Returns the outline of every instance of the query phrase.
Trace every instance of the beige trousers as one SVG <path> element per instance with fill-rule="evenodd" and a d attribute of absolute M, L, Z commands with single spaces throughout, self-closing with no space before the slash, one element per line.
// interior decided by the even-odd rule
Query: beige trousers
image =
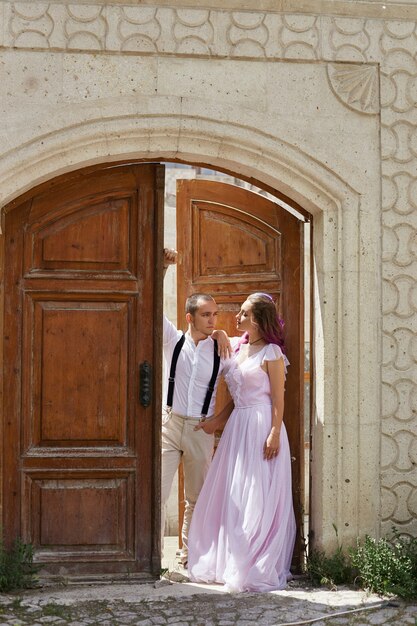
<path fill-rule="evenodd" d="M 182 529 L 182 558 L 186 559 L 188 552 L 188 533 L 193 511 L 208 470 L 213 455 L 214 445 L 214 435 L 208 435 L 202 430 L 194 431 L 194 426 L 198 423 L 197 419 L 180 416 L 172 412 L 170 418 L 162 425 L 162 474 L 161 479 L 162 529 L 162 539 L 164 535 L 165 517 L 165 508 L 171 489 L 175 473 L 181 460 L 183 461 L 185 504 L 184 519 Z"/>

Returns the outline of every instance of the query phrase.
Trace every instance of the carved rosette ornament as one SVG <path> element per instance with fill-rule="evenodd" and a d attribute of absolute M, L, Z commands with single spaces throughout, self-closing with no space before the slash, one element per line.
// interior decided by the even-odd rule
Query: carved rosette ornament
<path fill-rule="evenodd" d="M 365 114 L 377 114 L 380 110 L 378 69 L 376 65 L 357 65 L 351 64 L 338 63 L 327 65 L 327 72 L 330 85 L 334 93 L 342 103 L 349 108 Z"/>

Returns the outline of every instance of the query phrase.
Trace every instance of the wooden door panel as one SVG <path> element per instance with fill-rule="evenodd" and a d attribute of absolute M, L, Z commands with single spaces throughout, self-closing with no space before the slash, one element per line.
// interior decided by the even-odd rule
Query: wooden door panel
<path fill-rule="evenodd" d="M 44 186 L 6 214 L 5 325 L 6 339 L 4 377 L 8 392 L 4 400 L 4 493 L 3 525 L 8 543 L 18 536 L 33 544 L 36 558 L 48 573 L 86 574 L 131 572 L 143 577 L 154 575 L 160 566 L 159 531 L 159 477 L 160 373 L 161 351 L 158 340 L 162 325 L 161 304 L 163 228 L 163 167 L 153 164 L 97 168 L 67 176 Z M 154 366 L 153 385 L 155 392 L 151 406 L 145 408 L 140 403 L 138 369 L 144 360 Z"/>
<path fill-rule="evenodd" d="M 31 292 L 26 297 L 26 320 L 23 350 L 26 360 L 25 377 L 23 386 L 25 429 L 30 434 L 28 447 L 49 446 L 126 446 L 127 420 L 128 372 L 134 370 L 134 363 L 128 364 L 129 309 L 128 302 L 115 302 L 111 299 L 105 302 L 88 302 L 75 297 L 62 301 L 58 294 L 50 294 L 46 301 L 45 295 Z"/>
<path fill-rule="evenodd" d="M 57 219 L 53 224 L 37 233 L 32 234 L 35 254 L 33 259 L 38 263 L 38 267 L 55 268 L 61 265 L 67 269 L 79 268 L 84 269 L 92 269 L 98 265 L 101 271 L 104 265 L 111 269 L 127 269 L 129 257 L 129 250 L 125 243 L 128 239 L 129 227 L 129 199 L 113 199 L 111 211 L 107 209 L 108 199 L 104 211 L 102 202 L 64 218 Z"/>
<path fill-rule="evenodd" d="M 278 205 L 262 196 L 233 185 L 206 180 L 177 180 L 177 245 L 179 253 L 177 276 L 178 319 L 180 326 L 185 326 L 184 303 L 187 296 L 197 292 L 205 292 L 214 296 L 219 306 L 218 327 L 226 330 L 230 336 L 237 336 L 235 317 L 247 295 L 254 292 L 266 292 L 273 297 L 279 314 L 285 321 L 287 355 L 291 364 L 287 378 L 284 419 L 289 436 L 292 458 L 294 505 L 299 530 L 303 524 L 304 446 L 303 389 L 304 379 L 304 312 L 303 289 L 303 223 Z M 223 384 L 219 389 L 216 405 L 217 413 L 228 400 L 229 396 Z M 294 560 L 300 562 L 302 546 L 299 532 Z"/>
<path fill-rule="evenodd" d="M 192 223 L 193 237 L 193 284 L 211 284 L 217 276 L 221 278 L 219 289 L 223 286 L 224 291 L 229 290 L 228 283 L 237 281 L 246 280 L 252 283 L 261 280 L 279 280 L 280 240 L 280 234 L 277 230 L 249 215 L 240 212 L 235 215 L 230 215 L 231 209 L 219 205 L 216 211 L 211 203 L 206 203 L 199 201 L 193 203 Z M 212 242 L 216 245 L 205 245 L 205 242 Z"/>
<path fill-rule="evenodd" d="M 128 510 L 134 500 L 133 473 L 122 476 L 103 477 L 94 473 L 78 473 L 76 477 L 70 471 L 66 477 L 65 472 L 43 474 L 27 472 L 25 476 L 25 484 L 23 505 L 28 526 L 28 534 L 32 536 L 37 548 L 38 560 L 55 562 L 58 558 L 61 562 L 70 562 L 78 560 L 104 560 L 111 559 L 133 560 L 133 524 L 125 524 L 126 520 L 131 520 L 133 512 Z"/>
<path fill-rule="evenodd" d="M 25 234 L 25 274 L 39 275 L 45 270 L 49 270 L 49 274 L 69 274 L 75 271 L 95 271 L 100 274 L 111 272 L 128 272 L 136 276 L 137 272 L 137 238 L 131 235 L 137 231 L 137 210 L 139 202 L 138 192 L 134 189 L 127 193 L 126 189 L 120 189 L 118 180 L 115 188 L 90 197 L 59 203 L 45 214 L 45 207 L 51 208 L 48 197 L 40 197 L 33 200 L 30 213 L 31 221 Z M 133 182 L 123 179 L 124 184 Z"/>

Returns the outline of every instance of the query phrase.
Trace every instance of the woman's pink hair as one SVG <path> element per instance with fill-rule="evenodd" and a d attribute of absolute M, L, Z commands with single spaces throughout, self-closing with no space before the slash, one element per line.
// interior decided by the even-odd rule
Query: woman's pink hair
<path fill-rule="evenodd" d="M 285 354 L 285 345 L 283 332 L 284 324 L 283 320 L 278 316 L 273 298 L 269 295 L 265 293 L 256 292 L 248 296 L 247 299 L 251 305 L 251 312 L 255 322 L 258 324 L 260 334 L 266 343 L 277 344 Z M 245 333 L 240 340 L 236 349 L 237 352 L 242 344 L 248 343 L 248 333 Z"/>

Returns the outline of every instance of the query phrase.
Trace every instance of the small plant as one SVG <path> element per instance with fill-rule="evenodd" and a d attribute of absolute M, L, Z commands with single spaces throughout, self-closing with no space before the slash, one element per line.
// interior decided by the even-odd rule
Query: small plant
<path fill-rule="evenodd" d="M 21 608 L 22 598 L 19 597 L 14 599 L 11 606 L 12 606 L 13 610 L 17 610 Z"/>
<path fill-rule="evenodd" d="M 51 616 L 60 617 L 66 620 L 70 620 L 72 615 L 70 610 L 67 606 L 61 605 L 54 603 L 48 603 L 42 607 L 43 616 Z"/>
<path fill-rule="evenodd" d="M 377 541 L 367 535 L 362 543 L 358 542 L 356 548 L 350 550 L 352 562 L 358 573 L 358 582 L 365 588 L 382 595 L 393 594 L 409 599 L 417 598 L 417 538 L 404 539 L 398 532 L 394 527 L 392 541 L 383 538 Z"/>
<path fill-rule="evenodd" d="M 23 543 L 19 538 L 14 543 L 10 550 L 6 550 L 0 539 L 0 592 L 6 592 L 19 589 L 27 588 L 33 585 L 35 581 L 35 576 L 40 567 L 33 564 L 33 550 L 32 545 Z"/>
<path fill-rule="evenodd" d="M 354 575 L 349 557 L 343 550 L 342 546 L 338 542 L 338 546 L 332 555 L 327 556 L 324 552 L 312 549 L 309 553 L 306 560 L 306 569 L 313 583 L 317 585 L 327 585 L 334 589 L 341 584 L 347 584 L 352 583 L 354 579 Z M 333 524 L 337 539 L 338 535 L 337 527 Z"/>
<path fill-rule="evenodd" d="M 384 538 L 376 540 L 367 535 L 363 541 L 358 540 L 355 548 L 351 548 L 345 553 L 340 544 L 330 556 L 321 551 L 311 550 L 306 561 L 306 569 L 313 583 L 319 585 L 328 585 L 333 588 L 340 584 L 350 584 L 354 583 L 362 588 L 381 595 L 393 594 L 408 600 L 417 599 L 417 538 L 405 538 L 393 527 L 393 535 L 391 539 Z M 337 536 L 337 528 L 333 525 Z"/>
<path fill-rule="evenodd" d="M 333 589 L 337 588 L 339 584 L 349 584 L 353 582 L 352 569 L 346 556 L 339 546 L 332 555 L 328 556 L 322 551 L 312 550 L 307 559 L 307 571 L 313 583 L 320 586 L 327 585 Z"/>

